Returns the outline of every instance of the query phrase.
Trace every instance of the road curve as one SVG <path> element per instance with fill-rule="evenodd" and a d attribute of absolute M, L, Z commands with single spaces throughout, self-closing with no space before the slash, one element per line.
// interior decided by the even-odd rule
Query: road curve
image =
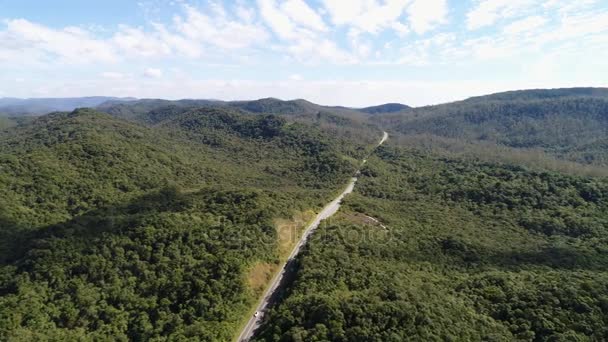
<path fill-rule="evenodd" d="M 341 202 L 345 196 L 353 191 L 357 178 L 353 176 L 350 180 L 345 190 L 336 198 L 324 207 L 320 213 L 315 217 L 314 221 L 307 226 L 299 241 L 290 254 L 287 261 L 282 265 L 281 270 L 275 275 L 256 309 L 259 314 L 251 317 L 236 341 L 243 342 L 247 342 L 252 338 L 254 333 L 260 326 L 272 297 L 278 290 L 288 272 L 287 265 L 290 265 L 306 243 L 311 234 L 316 230 L 322 221 L 332 216 L 339 210 Z M 388 138 L 388 133 L 384 131 L 382 138 L 377 146 L 381 146 Z"/>

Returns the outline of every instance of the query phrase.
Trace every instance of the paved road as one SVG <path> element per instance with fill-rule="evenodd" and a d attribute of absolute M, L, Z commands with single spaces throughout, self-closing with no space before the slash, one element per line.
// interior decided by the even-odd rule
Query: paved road
<path fill-rule="evenodd" d="M 357 178 L 351 178 L 345 190 L 336 198 L 324 207 L 322 211 L 318 214 L 313 222 L 307 227 L 297 245 L 295 246 L 286 263 L 282 265 L 281 271 L 276 274 L 271 283 L 264 294 L 263 298 L 255 311 L 259 313 L 257 317 L 252 316 L 241 333 L 237 341 L 242 342 L 248 341 L 252 338 L 254 333 L 260 326 L 269 304 L 272 300 L 273 296 L 278 291 L 289 271 L 288 265 L 290 265 L 306 243 L 311 234 L 318 228 L 320 222 L 332 216 L 339 210 L 342 199 L 353 191 Z M 381 140 L 377 146 L 381 145 L 388 139 L 388 135 L 385 131 Z"/>

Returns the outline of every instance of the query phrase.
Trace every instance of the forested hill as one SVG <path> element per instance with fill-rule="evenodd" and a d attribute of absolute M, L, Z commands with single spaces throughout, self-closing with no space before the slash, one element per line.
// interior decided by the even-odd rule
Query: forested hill
<path fill-rule="evenodd" d="M 395 113 L 410 109 L 411 107 L 408 106 L 403 104 L 395 103 L 388 103 L 386 104 L 358 109 L 360 110 L 359 111 L 370 114 L 378 114 L 391 113 Z"/>
<path fill-rule="evenodd" d="M 608 164 L 608 90 L 587 88 L 508 92 L 437 106 L 411 108 L 390 104 L 360 110 L 316 105 L 303 100 L 285 101 L 270 98 L 252 101 L 179 100 L 110 101 L 97 107 L 34 117 L 0 117 L 0 341 L 157 340 L 227 341 L 233 339 L 268 282 L 312 214 L 339 192 L 367 158 L 353 194 L 347 197 L 338 215 L 318 229 L 294 266 L 297 273 L 256 338 L 265 341 L 525 340 L 529 341 L 608 340 L 607 243 L 608 184 L 606 178 L 585 176 L 579 167 L 583 164 L 606 173 Z M 573 172 L 531 165 L 548 157 L 573 167 Z M 391 134 L 387 144 L 374 151 L 383 128 Z"/>
<path fill-rule="evenodd" d="M 355 139 L 337 139 L 317 128 L 301 123 L 289 123 L 277 116 L 252 115 L 208 109 L 184 112 L 153 127 L 127 121 L 90 110 L 50 114 L 0 133 L 0 336 L 9 340 L 147 340 L 162 337 L 172 339 L 229 340 L 258 294 L 250 285 L 249 278 L 262 282 L 267 273 L 249 273 L 253 270 L 271 269 L 278 259 L 279 241 L 275 220 L 320 207 L 352 176 L 359 162 L 354 158 L 367 148 Z"/>
<path fill-rule="evenodd" d="M 354 118 L 363 118 L 362 112 L 344 107 L 339 107 L 323 106 L 301 99 L 286 101 L 273 98 L 267 98 L 251 101 L 242 101 L 228 102 L 227 104 L 232 107 L 242 109 L 254 113 L 261 113 L 299 115 L 305 114 L 330 113 L 337 115 Z"/>
<path fill-rule="evenodd" d="M 296 116 L 315 115 L 321 113 L 336 115 L 353 119 L 364 119 L 366 113 L 358 110 L 344 107 L 335 107 L 318 105 L 302 99 L 285 101 L 273 98 L 258 99 L 260 100 L 242 101 L 193 100 L 178 100 L 174 101 L 157 99 L 145 99 L 134 101 L 125 102 L 119 101 L 109 101 L 98 106 L 97 109 L 110 114 L 128 119 L 136 119 L 149 113 L 161 111 L 169 109 L 174 111 L 188 109 L 205 108 L 217 108 L 239 110 L 250 113 L 257 114 L 271 114 L 287 116 Z"/>
<path fill-rule="evenodd" d="M 472 98 L 464 101 L 435 106 L 417 108 L 404 113 L 376 117 L 377 122 L 387 128 L 406 135 L 431 135 L 460 141 L 496 144 L 517 149 L 539 149 L 556 157 L 583 163 L 605 164 L 606 152 L 592 148 L 608 135 L 608 89 L 575 88 L 570 89 L 517 91 Z"/>
<path fill-rule="evenodd" d="M 296 262 L 297 276 L 281 302 L 269 314 L 255 341 L 604 341 L 608 338 L 608 184 L 606 180 L 544 172 L 513 165 L 471 161 L 425 153 L 410 147 L 398 147 L 390 140 L 366 163 L 354 193 L 336 217 L 320 227 Z"/>
<path fill-rule="evenodd" d="M 130 119 L 135 119 L 143 114 L 165 108 L 193 109 L 204 107 L 220 107 L 226 109 L 233 109 L 258 114 L 297 115 L 324 113 L 330 113 L 346 117 L 363 118 L 367 112 L 351 108 L 332 106 L 323 106 L 301 99 L 284 101 L 279 99 L 272 98 L 244 101 L 228 101 L 197 99 L 169 100 L 159 99 L 143 99 L 104 97 L 99 96 L 95 97 L 69 98 L 36 98 L 30 99 L 0 98 L 0 116 L 38 116 L 56 111 L 69 111 L 83 107 L 93 107 L 100 111 L 109 113 L 115 116 Z M 378 106 L 379 109 L 384 109 L 384 106 Z"/>
<path fill-rule="evenodd" d="M 487 95 L 483 96 L 473 97 L 466 100 L 468 102 L 473 102 L 478 101 L 482 102 L 489 101 L 502 101 L 525 100 L 530 100 L 553 99 L 568 97 L 588 97 L 608 99 L 608 88 L 561 88 L 559 89 L 543 89 L 521 90 L 510 91 Z"/>
<path fill-rule="evenodd" d="M 68 98 L 33 98 L 29 99 L 9 98 L 0 98 L 0 117 L 3 114 L 7 116 L 41 115 L 56 111 L 70 111 L 79 107 L 94 107 L 106 102 L 111 101 L 118 102 L 134 100 L 133 98 L 121 98 L 96 96 L 90 97 Z"/>
<path fill-rule="evenodd" d="M 345 108 L 335 107 L 324 107 L 303 100 L 283 101 L 276 99 L 261 99 L 263 100 L 227 102 L 207 100 L 181 100 L 177 101 L 157 100 L 144 100 L 121 103 L 109 102 L 98 107 L 99 110 L 116 117 L 153 127 L 159 126 L 165 126 L 172 121 L 179 120 L 182 115 L 190 115 L 194 112 L 228 115 L 238 115 L 245 121 L 247 116 L 251 117 L 273 115 L 281 118 L 290 124 L 297 123 L 311 126 L 332 136 L 341 142 L 339 146 L 352 147 L 356 141 L 359 149 L 357 156 L 363 156 L 365 152 L 363 146 L 367 147 L 373 145 L 381 134 L 381 130 L 367 120 L 366 114 Z"/>

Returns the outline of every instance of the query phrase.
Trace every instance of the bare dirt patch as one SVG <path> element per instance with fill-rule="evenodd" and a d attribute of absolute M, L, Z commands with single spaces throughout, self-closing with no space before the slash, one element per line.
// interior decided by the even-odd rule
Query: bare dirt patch
<path fill-rule="evenodd" d="M 342 217 L 347 220 L 355 224 L 360 224 L 369 225 L 384 229 L 387 229 L 385 225 L 377 219 L 373 217 L 360 213 L 342 213 L 341 216 Z"/>

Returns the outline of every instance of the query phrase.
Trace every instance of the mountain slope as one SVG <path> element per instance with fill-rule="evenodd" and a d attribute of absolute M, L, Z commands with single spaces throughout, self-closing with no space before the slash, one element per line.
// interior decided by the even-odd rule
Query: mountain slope
<path fill-rule="evenodd" d="M 426 134 L 464 141 L 490 143 L 521 149 L 540 149 L 559 158 L 579 161 L 585 159 L 575 154 L 585 154 L 584 146 L 591 146 L 599 139 L 603 139 L 608 132 L 608 98 L 605 89 L 563 89 L 559 90 L 539 90 L 511 92 L 480 97 L 454 103 L 420 108 L 401 114 L 378 117 L 376 121 L 405 135 L 417 135 Z"/>
<path fill-rule="evenodd" d="M 370 114 L 378 114 L 395 113 L 403 111 L 412 108 L 406 105 L 398 103 L 388 103 L 381 105 L 368 107 L 359 109 L 359 111 Z"/>
<path fill-rule="evenodd" d="M 231 101 L 203 100 L 180 100 L 174 101 L 155 99 L 146 99 L 122 103 L 113 101 L 109 101 L 98 106 L 98 110 L 120 117 L 128 119 L 134 119 L 153 111 L 158 111 L 164 108 L 187 109 L 191 109 L 204 107 L 225 108 L 230 108 L 256 114 L 274 114 L 279 115 L 302 116 L 315 115 L 319 113 L 328 113 L 354 119 L 364 119 L 365 116 L 363 112 L 343 107 L 322 106 L 302 99 L 285 101 L 273 98 L 267 98 L 263 99 L 246 101 Z"/>
<path fill-rule="evenodd" d="M 225 103 L 221 101 L 203 100 L 181 100 L 175 101 L 159 99 L 143 99 L 135 101 L 125 102 L 108 101 L 96 106 L 96 109 L 102 112 L 107 113 L 113 116 L 131 121 L 139 122 L 147 124 L 155 124 L 165 119 L 196 108 L 205 107 L 223 107 Z"/>
<path fill-rule="evenodd" d="M 57 111 L 71 111 L 77 108 L 88 107 L 95 107 L 105 102 L 110 101 L 117 102 L 135 100 L 132 98 L 122 98 L 95 96 L 93 97 L 69 98 L 34 98 L 28 99 L 6 98 L 0 98 L 0 113 L 10 116 L 41 115 Z"/>
<path fill-rule="evenodd" d="M 383 147 L 368 162 L 362 171 L 358 186 L 339 216 L 321 227 L 297 262 L 298 274 L 281 302 L 266 319 L 256 341 L 402 341 L 406 340 L 507 341 L 604 340 L 608 335 L 607 241 L 608 225 L 608 182 L 604 180 L 535 171 L 517 166 L 469 161 L 426 154 L 407 148 Z"/>
<path fill-rule="evenodd" d="M 15 126 L 16 123 L 11 119 L 6 117 L 2 117 L 2 115 L 0 115 L 0 131 L 4 129 L 9 128 Z"/>
<path fill-rule="evenodd" d="M 126 103 L 118 103 L 108 102 L 98 107 L 99 110 L 114 116 L 150 126 L 162 126 L 167 122 L 193 111 L 205 111 L 210 112 L 217 111 L 230 112 L 240 114 L 249 114 L 253 116 L 273 114 L 284 118 L 289 123 L 298 123 L 314 127 L 340 140 L 339 146 L 347 147 L 356 146 L 356 151 L 344 152 L 353 157 L 361 158 L 368 152 L 368 148 L 374 144 L 381 132 L 375 125 L 367 121 L 364 113 L 358 112 L 345 108 L 320 106 L 303 100 L 285 101 L 274 99 L 262 99 L 254 101 L 242 101 L 228 102 L 205 100 L 181 100 L 177 101 L 155 100 L 143 100 Z"/>
<path fill-rule="evenodd" d="M 318 206 L 340 189 L 355 170 L 355 164 L 338 149 L 339 142 L 312 127 L 287 123 L 274 115 L 254 117 L 232 112 L 189 112 L 153 129 L 88 110 L 44 116 L 0 136 L 0 293 L 0 335 L 10 339 L 53 340 L 112 339 L 125 340 L 172 339 L 229 340 L 241 319 L 255 299 L 256 292 L 247 281 L 248 272 L 257 265 L 272 265 L 278 262 L 278 234 L 274 221 Z"/>
<path fill-rule="evenodd" d="M 556 89 L 542 89 L 522 90 L 510 91 L 470 98 L 465 101 L 470 102 L 474 102 L 479 101 L 483 102 L 488 101 L 538 100 L 547 99 L 554 99 L 572 97 L 584 97 L 601 98 L 605 99 L 608 98 L 608 88 L 560 88 Z"/>

